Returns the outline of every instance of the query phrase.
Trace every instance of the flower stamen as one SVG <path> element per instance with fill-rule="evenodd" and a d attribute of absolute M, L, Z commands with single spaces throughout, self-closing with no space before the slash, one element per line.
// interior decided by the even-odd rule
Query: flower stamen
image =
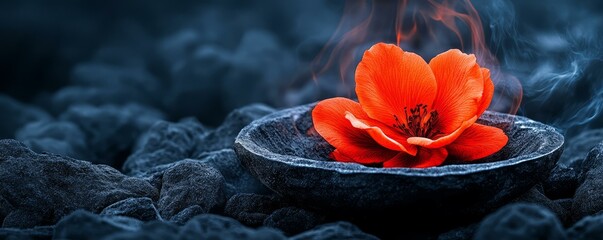
<path fill-rule="evenodd" d="M 398 116 L 394 114 L 393 116 L 396 122 L 393 126 L 398 129 L 404 134 L 408 136 L 417 137 L 422 137 L 431 138 L 440 133 L 435 127 L 438 121 L 438 115 L 437 111 L 433 110 L 428 112 L 427 105 L 423 104 L 419 104 L 410 109 L 410 116 L 409 111 L 408 107 L 404 107 L 404 111 L 405 117 L 404 121 L 401 121 Z"/>

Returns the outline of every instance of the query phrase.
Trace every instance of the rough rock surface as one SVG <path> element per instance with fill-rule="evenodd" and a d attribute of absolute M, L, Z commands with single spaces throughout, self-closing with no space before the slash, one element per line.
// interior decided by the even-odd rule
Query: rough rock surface
<path fill-rule="evenodd" d="M 2 115 L 2 124 L 0 124 L 0 139 L 7 138 L 13 138 L 16 130 L 25 125 L 32 122 L 51 119 L 50 115 L 42 110 L 19 102 L 12 98 L 3 94 L 0 94 L 0 112 Z"/>
<path fill-rule="evenodd" d="M 569 228 L 567 232 L 569 239 L 592 240 L 598 240 L 603 238 L 603 214 L 600 213 L 595 215 L 586 217 L 582 219 L 570 228 Z"/>
<path fill-rule="evenodd" d="M 603 187 L 603 143 L 600 143 L 590 151 L 583 163 L 584 178 L 584 182 L 580 185 L 576 191 L 572 207 L 572 215 L 574 222 L 588 215 L 591 215 L 599 212 L 603 210 Z"/>
<path fill-rule="evenodd" d="M 251 229 L 230 218 L 211 214 L 206 214 L 200 215 L 188 221 L 184 225 L 180 226 L 168 222 L 154 221 L 143 223 L 135 219 L 117 216 L 101 216 L 83 211 L 76 211 L 57 224 L 54 234 L 54 238 L 59 239 L 90 239 L 97 240 L 120 239 L 160 239 L 164 240 L 177 239 L 183 240 L 192 239 L 262 239 L 275 240 L 286 239 L 284 235 L 279 231 L 274 229 L 266 228 Z"/>
<path fill-rule="evenodd" d="M 262 225 L 266 219 L 276 210 L 285 207 L 285 203 L 279 198 L 273 195 L 270 196 L 266 195 L 244 193 L 242 194 L 237 194 L 231 197 L 228 201 L 225 208 L 225 214 L 237 220 L 246 225 L 256 227 Z"/>
<path fill-rule="evenodd" d="M 533 204 L 510 204 L 493 213 L 482 221 L 474 236 L 474 240 L 487 240 L 491 239 L 512 240 L 548 239 L 551 240 L 561 240 L 568 239 L 561 224 L 554 214 L 546 208 Z"/>
<path fill-rule="evenodd" d="M 161 219 L 158 211 L 154 205 L 152 199 L 145 197 L 139 198 L 130 198 L 114 203 L 102 210 L 101 215 L 124 216 L 138 219 L 144 221 L 157 220 Z"/>
<path fill-rule="evenodd" d="M 275 211 L 266 218 L 264 222 L 264 226 L 266 226 L 281 229 L 285 234 L 290 235 L 294 235 L 313 228 L 325 221 L 325 217 L 315 212 L 296 207 L 285 207 Z"/>
<path fill-rule="evenodd" d="M 16 227 L 23 228 L 54 224 L 62 217 L 77 209 L 84 209 L 94 212 L 99 212 L 106 207 L 121 200 L 133 197 L 148 197 L 152 199 L 157 199 L 159 191 L 144 180 L 125 176 L 118 171 L 106 165 L 95 165 L 88 162 L 50 154 L 38 154 L 28 149 L 20 142 L 13 140 L 0 140 L 0 198 L 0 202 L 5 202 L 0 209 L 0 219 L 4 221 L 2 227 Z"/>
<path fill-rule="evenodd" d="M 370 240 L 377 240 L 378 238 L 372 235 L 362 232 L 359 228 L 352 224 L 348 222 L 336 222 L 318 226 L 310 230 L 300 234 L 294 236 L 289 239 L 294 240 L 342 240 L 347 239 Z"/>
<path fill-rule="evenodd" d="M 224 179 L 218 170 L 208 165 L 194 161 L 182 161 L 164 172 L 162 178 L 162 183 L 160 195 L 157 205 L 162 217 L 166 219 L 170 219 L 181 211 L 190 206 L 197 205 L 201 207 L 204 212 L 216 211 L 225 205 L 226 201 L 224 191 L 225 184 Z"/>

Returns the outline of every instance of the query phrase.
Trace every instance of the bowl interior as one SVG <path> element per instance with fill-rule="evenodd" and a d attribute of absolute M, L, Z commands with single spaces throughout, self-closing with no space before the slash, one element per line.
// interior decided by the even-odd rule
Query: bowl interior
<path fill-rule="evenodd" d="M 311 114 L 314 104 L 310 104 L 293 109 L 285 113 L 277 113 L 267 117 L 261 121 L 253 123 L 248 127 L 250 131 L 243 131 L 253 143 L 253 149 L 275 161 L 281 161 L 286 160 L 288 164 L 309 167 L 329 168 L 335 171 L 346 172 L 363 172 L 368 173 L 375 172 L 414 175 L 437 176 L 449 174 L 460 174 L 493 169 L 502 165 L 515 164 L 549 154 L 560 149 L 563 144 L 563 136 L 557 132 L 554 128 L 523 117 L 487 111 L 479 118 L 478 123 L 501 128 L 509 138 L 508 144 L 495 154 L 476 161 L 465 163 L 449 159 L 441 166 L 423 169 L 409 168 L 384 168 L 364 166 L 358 164 L 344 163 L 333 161 L 328 156 L 333 149 L 323 138 L 314 131 Z"/>

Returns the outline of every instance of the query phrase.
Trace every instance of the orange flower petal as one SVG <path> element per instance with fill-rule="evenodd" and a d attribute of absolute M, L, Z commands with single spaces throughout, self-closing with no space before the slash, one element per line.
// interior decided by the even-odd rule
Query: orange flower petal
<path fill-rule="evenodd" d="M 489 106 L 491 102 L 494 92 L 494 85 L 491 79 L 489 69 L 483 68 L 481 68 L 483 80 L 484 82 L 484 88 L 481 100 L 480 99 L 480 104 L 478 108 L 477 116 L 481 116 L 483 113 Z"/>
<path fill-rule="evenodd" d="M 446 160 L 448 153 L 445 148 L 433 149 L 429 149 L 423 148 L 418 151 L 418 153 L 415 157 L 402 153 L 387 161 L 383 163 L 383 167 L 396 167 L 419 168 L 424 168 L 438 166 L 442 164 Z"/>
<path fill-rule="evenodd" d="M 477 63 L 474 55 L 467 55 L 456 49 L 450 50 L 438 55 L 431 60 L 429 64 L 435 76 L 437 83 L 437 94 L 433 107 L 438 113 L 439 120 L 437 128 L 441 131 L 446 134 L 450 133 L 458 129 L 464 121 L 471 118 L 476 115 L 479 103 L 482 97 L 484 90 L 484 82 L 481 69 Z"/>
<path fill-rule="evenodd" d="M 355 116 L 350 112 L 346 112 L 345 118 L 349 120 L 353 127 L 360 129 L 366 130 L 373 139 L 382 146 L 395 151 L 402 151 L 414 156 L 416 155 L 417 151 L 416 146 L 407 143 L 407 137 L 406 137 L 377 121 L 368 119 L 367 115 L 365 119 L 360 119 Z M 398 141 L 392 138 L 400 139 Z"/>
<path fill-rule="evenodd" d="M 428 138 L 420 137 L 411 137 L 407 139 L 407 142 L 411 144 L 420 146 L 431 149 L 440 148 L 450 144 L 457 140 L 462 134 L 467 129 L 474 124 L 477 119 L 477 116 L 475 116 L 470 119 L 463 122 L 460 127 L 453 132 L 447 135 L 438 138 L 434 140 Z"/>
<path fill-rule="evenodd" d="M 437 88 L 436 81 L 432 72 L 427 63 L 419 56 L 413 53 L 405 52 L 397 46 L 392 44 L 378 43 L 365 52 L 363 57 L 356 70 L 355 78 L 356 82 L 356 92 L 360 103 L 365 112 L 372 118 L 390 126 L 396 123 L 393 115 L 397 115 L 400 118 L 404 119 L 404 107 L 413 108 L 419 104 L 431 105 L 436 96 Z"/>
<path fill-rule="evenodd" d="M 373 140 L 366 130 L 355 128 L 351 124 L 345 117 L 345 113 L 348 112 L 358 115 L 364 114 L 359 104 L 351 100 L 344 98 L 331 98 L 319 102 L 313 110 L 312 115 L 314 127 L 319 134 L 330 144 L 337 149 L 337 153 L 331 154 L 335 157 L 342 156 L 347 156 L 351 158 L 356 162 L 365 164 L 374 163 L 380 163 L 390 159 L 400 152 L 389 150 L 383 147 Z M 336 158 L 336 160 L 343 159 L 343 158 Z"/>
<path fill-rule="evenodd" d="M 350 157 L 347 156 L 336 149 L 330 154 L 330 158 L 334 159 L 340 162 L 354 162 L 354 160 Z"/>
<path fill-rule="evenodd" d="M 508 138 L 502 130 L 498 128 L 475 123 L 461 134 L 456 141 L 446 147 L 451 155 L 465 161 L 470 161 L 482 158 L 490 155 L 502 149 L 508 143 Z"/>

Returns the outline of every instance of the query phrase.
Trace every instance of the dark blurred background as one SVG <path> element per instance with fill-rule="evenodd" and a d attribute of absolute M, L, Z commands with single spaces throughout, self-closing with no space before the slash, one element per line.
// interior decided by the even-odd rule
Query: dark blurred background
<path fill-rule="evenodd" d="M 346 95 L 350 92 L 341 90 L 338 74 L 320 74 L 314 82 L 312 63 L 336 30 L 343 13 L 345 1 L 336 0 L 272 1 L 240 1 L 232 0 L 210 1 L 130 1 L 23 0 L 0 2 L 0 105 L 3 123 L 0 127 L 0 137 L 13 138 L 21 132 L 22 139 L 33 131 L 21 129 L 28 123 L 42 120 L 51 122 L 71 120 L 70 112 L 83 112 L 94 115 L 94 111 L 125 111 L 138 116 L 151 115 L 158 119 L 177 120 L 191 115 L 210 127 L 219 124 L 230 110 L 255 102 L 260 102 L 279 108 L 302 104 L 337 95 Z M 601 127 L 603 123 L 600 115 L 603 105 L 603 68 L 602 55 L 603 3 L 597 0 L 507 1 L 498 0 L 490 1 L 472 1 L 482 18 L 487 43 L 505 71 L 519 79 L 523 87 L 524 98 L 518 113 L 555 126 L 571 135 L 585 128 Z M 411 49 L 420 53 L 430 49 Z M 381 39 L 392 42 L 396 39 Z"/>

